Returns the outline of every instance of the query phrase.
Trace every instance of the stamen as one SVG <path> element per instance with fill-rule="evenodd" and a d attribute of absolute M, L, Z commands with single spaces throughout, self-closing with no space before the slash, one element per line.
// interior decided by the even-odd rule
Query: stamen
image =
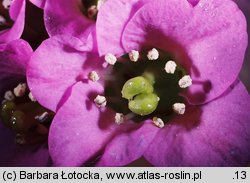
<path fill-rule="evenodd" d="M 16 97 L 21 97 L 26 93 L 27 89 L 27 84 L 25 83 L 22 83 L 18 84 L 19 85 L 15 88 L 14 89 L 14 93 Z"/>
<path fill-rule="evenodd" d="M 96 5 L 92 5 L 92 6 L 88 8 L 87 13 L 88 18 L 93 19 L 94 19 L 98 12 L 97 6 Z"/>
<path fill-rule="evenodd" d="M 180 79 L 178 83 L 181 88 L 186 88 L 192 85 L 192 80 L 190 76 L 191 75 L 186 75 L 184 76 Z"/>
<path fill-rule="evenodd" d="M 3 0 L 2 3 L 2 4 L 5 9 L 9 9 L 11 5 L 12 1 L 13 0 Z"/>
<path fill-rule="evenodd" d="M 138 61 L 139 57 L 139 52 L 135 50 L 131 50 L 130 54 L 129 52 L 129 57 L 131 61 L 136 62 Z"/>
<path fill-rule="evenodd" d="M 45 122 L 48 118 L 49 117 L 49 113 L 48 112 L 44 112 L 43 114 L 36 116 L 35 115 L 35 119 L 39 121 L 41 123 Z"/>
<path fill-rule="evenodd" d="M 185 107 L 186 107 L 184 103 L 175 103 L 175 105 L 174 103 L 172 107 L 174 111 L 175 112 L 178 114 L 182 114 L 181 115 L 185 113 Z"/>
<path fill-rule="evenodd" d="M 105 55 L 105 60 L 108 64 L 113 65 L 116 63 L 117 59 L 113 54 L 109 53 Z"/>
<path fill-rule="evenodd" d="M 97 72 L 95 71 L 91 71 L 88 76 L 89 79 L 94 82 L 98 81 L 100 78 Z"/>
<path fill-rule="evenodd" d="M 5 99 L 9 101 L 13 101 L 15 97 L 12 91 L 8 90 L 10 91 L 6 91 L 4 97 Z"/>
<path fill-rule="evenodd" d="M 0 25 L 4 25 L 6 23 L 6 19 L 1 15 L 0 16 Z"/>
<path fill-rule="evenodd" d="M 154 48 L 148 52 L 147 57 L 149 60 L 157 60 L 159 57 L 159 52 L 157 51 L 158 50 Z"/>
<path fill-rule="evenodd" d="M 36 102 L 36 100 L 31 92 L 30 92 L 28 96 L 32 102 Z"/>
<path fill-rule="evenodd" d="M 94 100 L 95 104 L 99 107 L 105 107 L 107 103 L 106 97 L 98 95 L 97 96 Z"/>
<path fill-rule="evenodd" d="M 123 123 L 124 121 L 124 114 L 120 113 L 116 113 L 115 118 L 115 123 L 119 125 Z"/>
<path fill-rule="evenodd" d="M 164 123 L 162 119 L 157 117 L 154 117 L 153 120 L 153 124 L 158 127 L 161 128 L 165 127 L 164 126 Z"/>
<path fill-rule="evenodd" d="M 98 0 L 97 5 L 97 10 L 100 10 L 101 6 L 108 0 Z"/>
<path fill-rule="evenodd" d="M 177 66 L 175 62 L 173 61 L 168 61 L 165 65 L 165 69 L 166 73 L 170 74 L 174 74 L 174 73 L 176 69 L 176 65 Z"/>

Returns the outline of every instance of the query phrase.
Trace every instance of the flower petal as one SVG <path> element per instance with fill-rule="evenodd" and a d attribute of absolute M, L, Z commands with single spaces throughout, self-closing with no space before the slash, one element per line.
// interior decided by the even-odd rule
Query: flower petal
<path fill-rule="evenodd" d="M 46 144 L 28 145 L 19 145 L 15 144 L 15 137 L 13 131 L 10 130 L 3 126 L 1 120 L 0 123 L 0 145 L 1 149 L 0 154 L 0 165 L 3 166 L 49 166 L 50 164 L 50 159 L 47 146 Z"/>
<path fill-rule="evenodd" d="M 52 36 L 64 34 L 74 36 L 82 40 L 85 40 L 85 37 L 89 35 L 93 30 L 95 28 L 94 25 L 94 21 L 92 21 L 83 15 L 82 10 L 82 2 L 78 0 L 61 0 L 59 4 L 57 1 L 51 0 L 47 0 L 45 4 L 44 10 L 44 14 L 45 26 L 47 30 L 49 35 Z"/>
<path fill-rule="evenodd" d="M 230 92 L 229 90 L 219 98 L 207 104 L 197 107 L 188 107 L 188 110 L 184 116 L 176 119 L 159 132 L 145 154 L 145 158 L 150 162 L 156 166 L 246 166 L 250 159 L 250 125 L 249 121 L 250 117 L 249 108 L 250 97 L 247 91 L 241 83 L 237 83 Z"/>
<path fill-rule="evenodd" d="M 10 15 L 11 19 L 15 21 L 13 25 L 10 29 L 6 29 L 2 31 L 0 31 L 0 43 L 6 43 L 13 40 L 19 39 L 21 36 L 24 28 L 25 16 L 25 4 L 26 6 L 25 0 L 21 0 L 19 1 L 14 1 L 10 8 Z"/>
<path fill-rule="evenodd" d="M 69 36 L 56 36 L 44 41 L 41 45 L 34 53 L 31 58 L 29 66 L 27 72 L 27 78 L 29 87 L 32 93 L 37 100 L 44 106 L 54 111 L 56 111 L 58 107 L 58 103 L 61 102 L 62 96 L 66 97 L 65 92 L 75 83 L 79 80 L 86 79 L 90 69 L 93 62 L 92 61 L 97 59 L 96 56 L 83 51 L 87 49 L 85 44 L 80 40 L 76 38 Z M 84 68 L 84 73 L 81 72 Z"/>
<path fill-rule="evenodd" d="M 1 44 L 0 47 L 0 71 L 1 75 L 5 74 L 6 75 L 20 75 L 24 76 L 26 71 L 26 68 L 28 64 L 28 62 L 33 51 L 29 44 L 25 41 L 20 39 L 18 40 L 12 41 L 7 44 Z"/>
<path fill-rule="evenodd" d="M 98 108 L 94 105 L 93 101 L 96 93 L 102 93 L 103 88 L 97 83 L 90 83 L 89 85 L 78 82 L 73 87 L 72 92 L 69 98 L 66 102 L 58 111 L 54 119 L 50 128 L 49 139 L 49 149 L 53 162 L 58 166 L 80 166 L 86 161 L 101 148 L 107 139 L 107 133 L 109 133 L 109 130 L 103 131 L 99 128 L 99 117 L 100 112 Z M 107 120 L 108 120 L 110 116 L 106 116 Z"/>
<path fill-rule="evenodd" d="M 214 0 L 208 1 L 204 0 L 200 0 L 196 6 L 191 6 L 187 1 L 179 0 L 170 0 L 168 1 L 160 0 L 144 6 L 134 15 L 125 28 L 123 34 L 122 43 L 126 51 L 133 49 L 139 49 L 144 46 L 159 47 L 172 53 L 177 62 L 184 66 L 191 76 L 194 84 L 190 87 L 185 95 L 190 103 L 195 104 L 201 104 L 212 100 L 220 95 L 234 82 L 238 75 L 242 64 L 247 44 L 246 22 L 242 13 L 233 2 L 225 0 Z"/>
<path fill-rule="evenodd" d="M 124 28 L 129 19 L 133 16 L 135 12 L 139 9 L 145 4 L 151 0 L 118 0 L 120 1 L 114 0 L 109 0 L 103 5 L 102 6 L 98 14 L 97 23 L 96 21 L 97 31 L 97 37 L 99 54 L 104 55 L 108 53 L 112 53 L 118 55 L 120 55 L 125 52 L 121 44 L 121 36 Z M 107 34 L 108 31 L 111 34 Z"/>
<path fill-rule="evenodd" d="M 42 9 L 44 8 L 46 1 L 47 0 L 31 0 L 29 1 L 38 7 Z"/>
<path fill-rule="evenodd" d="M 142 123 L 144 124 L 139 125 L 132 122 L 131 125 L 127 120 L 124 125 L 123 123 L 120 129 L 116 132 L 117 136 L 116 136 L 110 141 L 105 149 L 104 153 L 101 158 L 97 165 L 100 166 L 123 166 L 128 164 L 135 160 L 139 159 L 143 154 L 148 147 L 149 144 L 151 143 L 159 129 L 155 126 L 153 125 L 151 120 L 146 121 Z M 133 125 L 135 129 L 132 130 L 130 129 Z M 131 126 L 130 128 L 128 127 Z"/>

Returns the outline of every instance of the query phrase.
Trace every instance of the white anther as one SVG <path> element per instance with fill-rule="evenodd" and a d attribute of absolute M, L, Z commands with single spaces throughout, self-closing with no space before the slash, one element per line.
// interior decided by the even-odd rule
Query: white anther
<path fill-rule="evenodd" d="M 6 91 L 4 95 L 4 98 L 9 101 L 13 101 L 15 97 L 12 91 L 8 90 L 10 91 Z"/>
<path fill-rule="evenodd" d="M 97 5 L 97 10 L 100 10 L 101 6 L 108 0 L 98 0 Z"/>
<path fill-rule="evenodd" d="M 153 120 L 153 124 L 158 127 L 161 128 L 165 127 L 164 126 L 164 123 L 162 119 L 157 117 L 154 117 Z"/>
<path fill-rule="evenodd" d="M 27 84 L 25 83 L 21 83 L 19 84 L 18 85 L 18 86 L 14 88 L 14 93 L 16 97 L 21 97 L 26 93 L 27 89 Z"/>
<path fill-rule="evenodd" d="M 174 74 L 174 73 L 176 69 L 177 64 L 173 61 L 168 61 L 165 65 L 165 69 L 166 73 L 170 74 Z"/>
<path fill-rule="evenodd" d="M 124 114 L 120 113 L 116 113 L 115 118 L 115 123 L 119 125 L 123 123 L 124 121 Z"/>
<path fill-rule="evenodd" d="M 97 72 L 95 71 L 91 71 L 88 76 L 89 79 L 94 82 L 99 80 L 100 78 Z"/>
<path fill-rule="evenodd" d="M 37 120 L 41 123 L 45 122 L 48 118 L 49 117 L 49 113 L 48 112 L 44 112 L 43 114 L 35 116 L 36 121 Z"/>
<path fill-rule="evenodd" d="M 157 60 L 159 57 L 159 52 L 157 51 L 158 50 L 154 48 L 148 52 L 147 57 L 149 60 Z"/>
<path fill-rule="evenodd" d="M 94 101 L 98 107 L 105 107 L 107 103 L 106 97 L 98 95 L 97 96 L 94 100 Z"/>
<path fill-rule="evenodd" d="M 88 18 L 92 19 L 97 15 L 98 11 L 97 6 L 95 5 L 93 5 L 89 7 L 87 11 Z"/>
<path fill-rule="evenodd" d="M 184 103 L 175 103 L 175 105 L 174 103 L 172 107 L 174 111 L 175 112 L 178 114 L 182 114 L 181 115 L 185 113 L 185 107 L 186 107 Z"/>
<path fill-rule="evenodd" d="M 183 76 L 179 81 L 178 83 L 180 87 L 181 88 L 186 88 L 192 85 L 192 80 L 190 76 L 188 75 Z"/>
<path fill-rule="evenodd" d="M 2 3 L 2 4 L 5 9 L 9 9 L 11 5 L 12 1 L 13 0 L 3 0 Z"/>
<path fill-rule="evenodd" d="M 31 92 L 30 92 L 28 96 L 29 98 L 32 102 L 36 102 L 36 100 Z"/>
<path fill-rule="evenodd" d="M 0 16 L 0 25 L 4 25 L 6 23 L 6 19 L 1 15 Z"/>
<path fill-rule="evenodd" d="M 139 57 L 139 52 L 135 50 L 131 50 L 130 54 L 129 52 L 129 57 L 131 61 L 136 62 L 138 61 Z"/>
<path fill-rule="evenodd" d="M 113 54 L 109 53 L 105 55 L 105 60 L 108 64 L 113 65 L 116 63 L 117 59 Z"/>

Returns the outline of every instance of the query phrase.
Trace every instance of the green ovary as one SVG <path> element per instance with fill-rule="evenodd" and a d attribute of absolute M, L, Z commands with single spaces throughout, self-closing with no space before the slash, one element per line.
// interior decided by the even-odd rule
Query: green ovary
<path fill-rule="evenodd" d="M 151 83 L 153 83 L 153 82 L 141 76 L 139 76 L 128 80 L 123 86 L 121 93 L 122 93 L 122 97 L 128 99 L 129 103 L 128 104 L 128 108 L 134 113 L 143 116 L 150 114 L 155 111 L 158 105 L 159 99 L 157 95 L 153 93 L 154 89 Z"/>

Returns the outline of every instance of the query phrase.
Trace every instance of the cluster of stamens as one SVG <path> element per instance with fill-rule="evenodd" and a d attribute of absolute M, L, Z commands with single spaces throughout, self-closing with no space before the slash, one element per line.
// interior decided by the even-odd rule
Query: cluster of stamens
<path fill-rule="evenodd" d="M 50 124 L 54 115 L 52 112 L 44 108 L 37 103 L 36 100 L 30 91 L 26 83 L 20 83 L 11 90 L 6 91 L 4 95 L 4 99 L 2 101 L 0 114 L 1 120 L 5 126 L 11 129 L 16 132 L 16 144 L 23 144 L 38 143 L 47 139 L 48 131 Z"/>
<path fill-rule="evenodd" d="M 144 72 L 143 74 L 136 77 L 133 77 L 127 80 L 121 89 L 121 96 L 122 100 L 126 99 L 128 103 L 128 108 L 131 112 L 126 114 L 121 112 L 117 112 L 114 118 L 114 122 L 119 125 L 132 118 L 136 116 L 142 117 L 147 116 L 156 115 L 151 118 L 154 125 L 160 128 L 163 128 L 165 123 L 161 117 L 157 116 L 157 113 L 154 113 L 160 101 L 162 96 L 158 96 L 158 92 L 154 90 L 154 85 L 159 81 L 155 81 L 154 74 L 148 72 Z M 165 67 L 161 69 L 164 69 L 166 75 L 172 75 L 176 74 L 177 70 L 180 68 L 175 61 L 171 60 L 165 60 Z M 186 75 L 182 73 L 180 77 L 177 82 L 179 89 L 184 89 L 192 85 L 192 80 L 190 75 Z M 146 57 L 148 63 L 157 61 L 157 59 L 159 63 L 160 57 L 160 53 L 155 47 L 147 52 Z M 180 115 L 184 115 L 186 106 L 183 102 L 178 101 L 173 103 L 171 108 L 173 113 Z M 109 53 L 104 56 L 107 67 L 115 67 L 116 63 L 121 63 L 120 58 L 117 58 L 114 54 Z M 101 107 L 102 108 L 108 106 L 109 108 L 109 98 L 102 95 L 98 95 L 94 100 L 97 107 Z M 127 57 L 130 61 L 135 63 L 141 61 L 140 58 L 141 57 L 140 52 L 135 50 L 131 50 L 127 55 Z M 94 82 L 104 78 L 100 77 L 96 71 L 89 72 L 89 79 Z M 131 113 L 134 115 L 129 115 Z M 126 117 L 131 116 L 133 117 Z"/>

